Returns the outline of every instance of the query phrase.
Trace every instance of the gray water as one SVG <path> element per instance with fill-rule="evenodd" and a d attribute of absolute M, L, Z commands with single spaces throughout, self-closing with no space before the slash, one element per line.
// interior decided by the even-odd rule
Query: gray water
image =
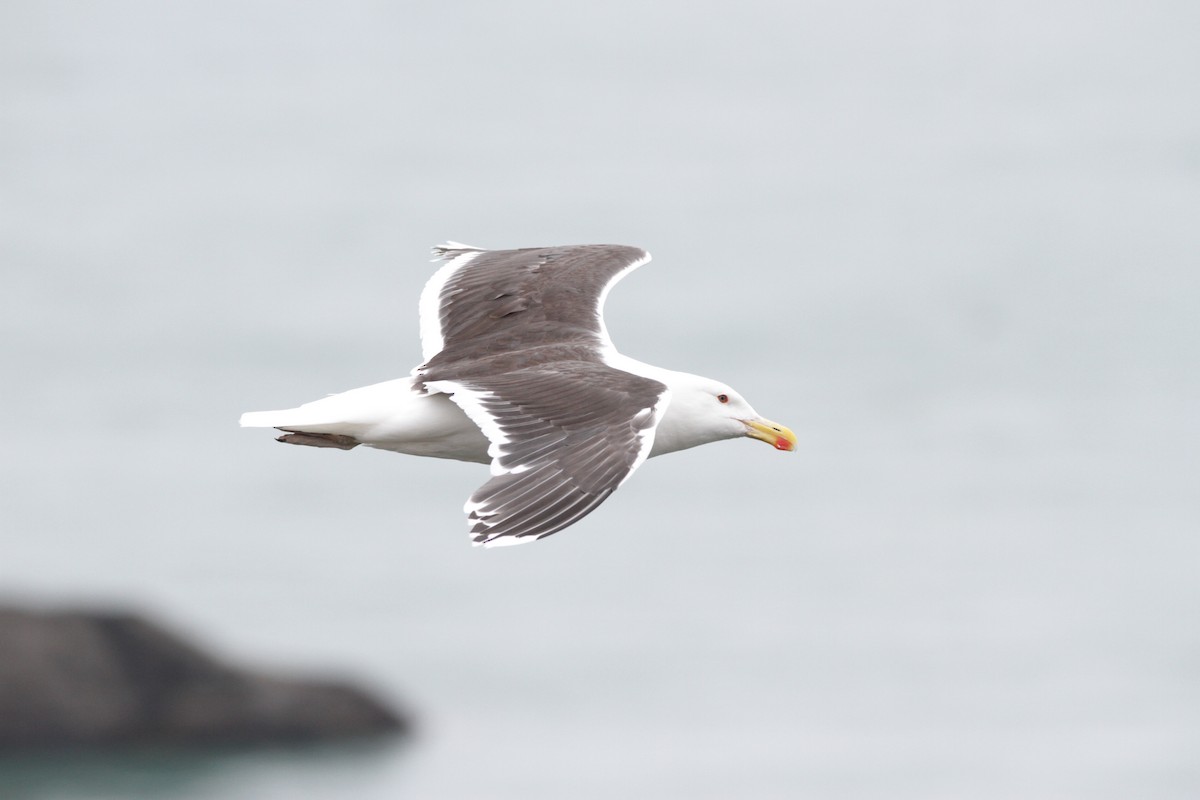
<path fill-rule="evenodd" d="M 1194 3 L 651 3 L 521 3 L 7 3 L 0 6 L 0 414 L 0 593 L 22 603 L 124 604 L 148 610 L 243 664 L 355 677 L 418 714 L 420 735 L 413 743 L 187 757 L 149 754 L 0 763 L 0 794 L 46 798 L 1189 798 L 1200 796 L 1200 422 L 1200 16 Z M 242 410 L 283 407 L 405 373 L 418 361 L 416 298 L 431 270 L 427 248 L 446 238 L 494 248 L 599 241 L 643 245 L 656 259 L 612 292 L 607 321 L 619 348 L 641 360 L 722 378 L 801 437 L 795 456 L 739 440 L 653 460 L 594 515 L 543 543 L 491 551 L 469 548 L 460 504 L 487 472 L 478 465 L 284 447 L 235 423 Z"/>

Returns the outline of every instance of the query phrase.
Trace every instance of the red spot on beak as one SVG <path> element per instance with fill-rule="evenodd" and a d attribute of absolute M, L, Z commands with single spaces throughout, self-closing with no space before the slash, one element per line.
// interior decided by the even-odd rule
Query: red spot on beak
<path fill-rule="evenodd" d="M 785 438 L 779 436 L 774 443 L 775 448 L 782 451 L 791 451 L 793 447 L 792 443 Z"/>

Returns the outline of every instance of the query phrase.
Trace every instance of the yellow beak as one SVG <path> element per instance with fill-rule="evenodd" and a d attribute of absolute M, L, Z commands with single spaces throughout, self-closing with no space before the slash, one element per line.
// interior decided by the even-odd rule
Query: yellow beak
<path fill-rule="evenodd" d="M 794 451 L 797 439 L 794 433 L 786 427 L 766 419 L 759 418 L 751 420 L 742 420 L 747 429 L 746 436 L 769 443 L 777 449 L 783 451 Z"/>

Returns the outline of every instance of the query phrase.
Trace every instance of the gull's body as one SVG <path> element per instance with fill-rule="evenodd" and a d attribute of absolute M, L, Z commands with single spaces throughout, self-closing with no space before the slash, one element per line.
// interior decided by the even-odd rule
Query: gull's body
<path fill-rule="evenodd" d="M 423 394 L 414 388 L 414 378 L 405 377 L 363 387 L 326 397 L 289 410 L 246 413 L 241 417 L 241 425 L 247 427 L 276 427 L 293 433 L 280 437 L 281 441 L 347 449 L 358 444 L 405 454 L 484 463 L 490 463 L 489 442 L 477 425 L 444 393 Z M 296 440 L 303 434 L 349 438 L 354 441 L 315 438 L 309 442 Z"/>
<path fill-rule="evenodd" d="M 762 418 L 732 389 L 716 381 L 641 363 L 615 351 L 602 319 L 604 298 L 618 279 L 650 259 L 644 251 L 614 244 L 488 252 L 458 244 L 436 249 L 446 262 L 428 282 L 420 300 L 423 364 L 406 377 L 343 392 L 288 410 L 244 413 L 242 426 L 280 428 L 287 443 L 346 449 L 361 445 L 413 455 L 490 463 L 492 476 L 468 501 L 466 507 L 475 544 L 509 544 L 544 537 L 573 523 L 602 503 L 646 458 L 723 439 L 749 435 L 790 451 L 796 440 L 790 430 Z"/>

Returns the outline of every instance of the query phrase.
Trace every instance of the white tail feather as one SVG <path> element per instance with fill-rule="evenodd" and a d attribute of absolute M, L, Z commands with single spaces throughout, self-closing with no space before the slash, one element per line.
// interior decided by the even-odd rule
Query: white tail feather
<path fill-rule="evenodd" d="M 411 390 L 411 379 L 403 378 L 372 385 L 325 397 L 291 409 L 249 412 L 243 414 L 240 419 L 241 427 L 267 427 L 314 432 L 357 435 L 372 427 L 389 421 L 396 413 L 403 414 L 418 398 Z"/>
<path fill-rule="evenodd" d="M 243 427 L 280 428 L 292 433 L 325 434 L 350 438 L 357 444 L 406 453 L 489 463 L 488 441 L 475 424 L 445 395 L 432 392 L 425 394 L 414 391 L 412 378 L 401 378 L 332 395 L 291 409 L 251 412 L 242 415 L 240 423 Z M 300 444 L 313 444 L 306 441 L 295 441 Z"/>

